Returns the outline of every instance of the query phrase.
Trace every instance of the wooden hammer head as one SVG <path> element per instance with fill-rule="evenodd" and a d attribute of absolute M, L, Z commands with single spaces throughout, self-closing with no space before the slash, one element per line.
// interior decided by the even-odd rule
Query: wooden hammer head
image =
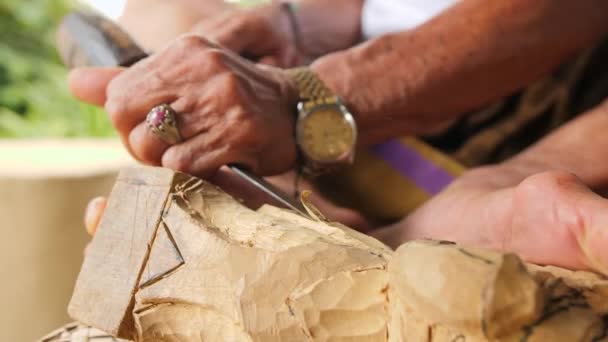
<path fill-rule="evenodd" d="M 95 13 L 82 11 L 77 11 L 66 16 L 59 28 L 57 38 L 58 51 L 64 62 L 69 68 L 89 66 L 129 66 L 148 56 L 129 35 L 114 22 Z"/>

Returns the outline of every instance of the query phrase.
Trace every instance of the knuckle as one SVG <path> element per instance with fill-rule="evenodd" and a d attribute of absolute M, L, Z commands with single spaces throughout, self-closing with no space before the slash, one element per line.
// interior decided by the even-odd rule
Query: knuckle
<path fill-rule="evenodd" d="M 230 131 L 230 140 L 228 144 L 231 148 L 238 149 L 245 147 L 249 149 L 254 149 L 257 144 L 257 137 L 259 134 L 254 124 L 247 113 L 241 111 L 239 114 L 231 116 L 228 120 L 227 126 Z"/>
<path fill-rule="evenodd" d="M 162 163 L 162 166 L 175 170 L 183 172 L 189 172 L 190 168 L 192 164 L 192 154 L 188 151 L 180 150 L 178 151 L 168 151 L 163 155 L 161 163 Z"/>
<path fill-rule="evenodd" d="M 126 105 L 124 99 L 120 97 L 112 97 L 107 100 L 104 108 L 107 113 L 112 124 L 116 129 L 121 130 L 124 125 L 124 114 L 126 111 Z"/>
<path fill-rule="evenodd" d="M 108 115 L 113 126 L 120 131 L 125 128 L 126 120 L 126 116 L 128 113 L 128 99 L 132 97 L 132 90 L 128 83 L 123 82 L 122 75 L 110 82 L 106 91 L 107 99 L 104 108 Z"/>
<path fill-rule="evenodd" d="M 156 151 L 149 149 L 151 148 L 143 147 L 133 147 L 134 151 L 138 158 L 143 164 L 148 165 L 158 165 L 158 155 Z"/>
<path fill-rule="evenodd" d="M 541 194 L 550 191 L 560 190 L 564 185 L 579 182 L 579 179 L 573 174 L 566 171 L 554 170 L 552 171 L 546 171 L 530 176 L 521 182 L 517 187 L 519 192 Z"/>
<path fill-rule="evenodd" d="M 203 58 L 205 63 L 212 69 L 216 70 L 223 69 L 225 65 L 225 56 L 224 52 L 220 49 L 216 48 L 212 48 L 205 51 Z"/>
<path fill-rule="evenodd" d="M 225 96 L 229 97 L 228 98 L 236 100 L 240 97 L 242 88 L 244 83 L 240 77 L 234 73 L 230 72 L 225 74 L 222 78 L 222 90 Z"/>
<path fill-rule="evenodd" d="M 182 36 L 177 39 L 175 44 L 179 50 L 188 50 L 204 48 L 209 47 L 206 43 L 205 39 L 197 35 L 191 34 Z"/>
<path fill-rule="evenodd" d="M 244 34 L 245 34 L 247 30 L 253 28 L 254 24 L 254 22 L 253 17 L 246 15 L 245 15 L 238 20 L 232 28 L 231 31 L 232 36 L 236 38 L 240 37 Z"/>

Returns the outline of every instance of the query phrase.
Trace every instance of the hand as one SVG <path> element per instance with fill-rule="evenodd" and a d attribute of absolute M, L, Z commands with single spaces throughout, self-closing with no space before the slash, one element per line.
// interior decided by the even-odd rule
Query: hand
<path fill-rule="evenodd" d="M 235 9 L 204 19 L 194 26 L 192 32 L 203 36 L 241 55 L 259 62 L 287 68 L 303 64 L 313 59 L 298 49 L 289 19 L 279 3 L 275 3 L 270 5 L 260 6 L 250 9 Z"/>
<path fill-rule="evenodd" d="M 294 133 L 297 92 L 290 79 L 279 69 L 254 64 L 197 36 L 184 36 L 160 53 L 143 60 L 127 70 L 94 68 L 74 70 L 70 76 L 70 86 L 75 96 L 85 101 L 99 105 L 104 104 L 113 124 L 128 149 L 135 158 L 147 164 L 163 166 L 205 178 L 211 176 L 223 165 L 232 163 L 242 165 L 260 175 L 272 175 L 284 172 L 292 168 L 296 160 L 296 149 Z M 162 103 L 170 104 L 177 113 L 177 125 L 184 141 L 170 147 L 150 131 L 144 121 L 149 110 Z"/>
<path fill-rule="evenodd" d="M 561 171 L 543 172 L 526 178 L 517 185 L 504 187 L 500 185 L 502 179 L 511 175 L 497 167 L 490 167 L 470 172 L 399 224 L 379 232 L 376 236 L 394 247 L 408 240 L 427 238 L 450 241 L 507 252 L 515 252 L 528 262 L 560 266 L 571 269 L 590 270 L 608 274 L 608 231 L 608 200 L 594 193 L 574 175 Z"/>

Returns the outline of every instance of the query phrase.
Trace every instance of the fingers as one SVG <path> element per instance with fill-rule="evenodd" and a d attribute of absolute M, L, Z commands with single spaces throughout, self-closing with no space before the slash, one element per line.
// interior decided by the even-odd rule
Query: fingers
<path fill-rule="evenodd" d="M 141 122 L 129 133 L 128 144 L 130 146 L 131 152 L 140 162 L 150 165 L 159 166 L 161 165 L 161 158 L 170 145 L 165 142 L 150 131 L 145 122 Z"/>
<path fill-rule="evenodd" d="M 572 201 L 574 207 L 571 219 L 565 218 L 564 223 L 570 226 L 570 233 L 574 235 L 583 257 L 583 263 L 589 268 L 597 272 L 608 275 L 608 236 L 608 200 L 607 200 L 594 192 L 577 178 L 572 177 L 571 179 L 566 179 L 565 190 L 569 192 L 568 199 Z"/>
<path fill-rule="evenodd" d="M 214 47 L 206 40 L 196 36 L 184 36 L 166 50 L 141 62 L 113 79 L 107 87 L 106 110 L 121 138 L 135 158 L 147 164 L 160 165 L 206 178 L 212 175 L 223 165 L 234 163 L 247 166 L 251 171 L 261 174 L 273 174 L 287 170 L 295 159 L 295 147 L 291 133 L 293 124 L 290 105 L 283 94 L 290 85 L 285 75 L 272 68 L 261 69 L 233 54 Z M 170 105 L 173 110 L 154 112 L 150 120 L 151 128 L 144 122 L 150 110 L 162 104 Z M 275 150 L 272 141 L 288 141 Z M 275 153 L 265 153 L 272 149 Z"/>
<path fill-rule="evenodd" d="M 132 129 L 144 120 L 146 116 L 153 107 L 163 104 L 169 104 L 175 101 L 177 97 L 175 87 L 172 86 L 160 76 L 153 72 L 140 74 L 128 72 L 114 79 L 109 86 L 107 92 L 107 100 L 105 104 L 105 108 L 114 126 L 121 136 L 125 138 Z"/>
<path fill-rule="evenodd" d="M 158 136 L 151 131 L 145 119 L 142 120 L 128 133 L 125 143 L 131 154 L 139 161 L 146 164 L 158 166 L 161 165 L 161 158 L 170 145 L 164 141 Z M 201 100 L 199 99 L 192 100 L 192 96 L 188 96 L 180 98 L 169 105 L 175 112 L 174 118 L 176 127 L 182 139 L 187 140 L 192 136 L 204 131 L 204 121 L 199 116 L 193 115 L 189 112 L 193 109 L 194 103 Z"/>
<path fill-rule="evenodd" d="M 604 217 L 601 221 L 601 224 L 591 227 L 586 233 L 581 242 L 581 247 L 583 254 L 587 257 L 587 262 L 590 268 L 605 275 L 608 275 L 608 247 L 608 232 L 606 228 L 608 223 L 608 217 Z M 608 209 L 608 205 L 605 205 L 604 212 Z M 606 216 L 604 213 L 602 216 Z"/>
<path fill-rule="evenodd" d="M 136 159 L 151 165 L 159 165 L 162 153 L 168 146 L 147 131 L 142 119 L 152 107 L 139 109 L 139 115 L 132 114 L 134 109 L 128 108 L 128 104 L 133 102 L 121 96 L 112 95 L 112 101 L 108 104 L 108 94 L 111 84 L 126 70 L 123 68 L 79 68 L 71 71 L 68 77 L 68 86 L 75 97 L 83 101 L 99 106 L 105 106 L 110 109 L 109 113 L 114 125 L 117 129 L 125 146 Z M 162 99 L 172 99 L 164 94 L 158 94 L 152 97 L 152 101 L 158 101 L 158 104 L 163 103 L 160 99 L 156 100 L 158 96 Z M 122 87 L 118 87 L 122 89 L 113 90 L 114 94 L 121 93 L 128 96 Z"/>
<path fill-rule="evenodd" d="M 104 106 L 107 98 L 106 95 L 106 89 L 111 81 L 125 70 L 122 68 L 78 68 L 72 70 L 68 76 L 68 86 L 73 95 L 80 100 L 98 106 Z"/>
<path fill-rule="evenodd" d="M 179 114 L 185 109 L 187 113 L 189 108 L 175 108 L 190 106 L 203 96 L 202 89 L 213 77 L 226 71 L 224 63 L 224 54 L 207 41 L 199 37 L 191 36 L 184 36 L 177 40 L 165 50 L 138 63 L 122 74 L 112 80 L 107 89 L 107 100 L 104 106 L 113 124 L 125 142 L 129 142 L 129 132 L 144 121 L 146 116 L 152 108 L 162 104 L 170 104 Z M 136 157 L 142 160 L 141 155 Z M 184 105 L 179 104 L 185 101 Z"/>
<path fill-rule="evenodd" d="M 254 161 L 243 161 L 238 159 L 235 154 L 230 152 L 229 146 L 219 146 L 220 140 L 211 134 L 201 134 L 190 139 L 180 144 L 174 145 L 168 148 L 162 156 L 162 166 L 194 175 L 206 179 L 213 176 L 221 166 L 233 163 L 237 163 L 245 165 L 251 165 Z"/>
<path fill-rule="evenodd" d="M 579 244 L 589 228 L 589 215 L 593 213 L 598 205 L 596 195 L 592 192 L 575 176 L 569 173 L 561 171 L 547 171 L 530 176 L 525 179 L 513 189 L 513 213 L 505 234 L 505 249 L 516 251 L 532 262 L 542 264 L 551 264 L 562 267 L 574 269 L 582 269 L 587 267 L 585 259 Z"/>
<path fill-rule="evenodd" d="M 89 202 L 85 211 L 85 215 L 84 219 L 86 231 L 91 235 L 94 235 L 96 231 L 100 221 L 105 209 L 107 203 L 107 199 L 103 197 L 96 197 Z"/>

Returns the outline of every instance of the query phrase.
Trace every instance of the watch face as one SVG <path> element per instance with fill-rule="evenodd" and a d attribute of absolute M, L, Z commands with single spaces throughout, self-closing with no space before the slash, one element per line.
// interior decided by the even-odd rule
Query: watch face
<path fill-rule="evenodd" d="M 354 125 L 354 121 L 349 113 L 345 113 L 341 111 L 339 106 L 319 106 L 302 118 L 298 128 L 299 141 L 300 147 L 305 154 L 314 161 L 321 162 L 334 162 L 339 160 L 351 151 L 355 142 L 356 136 L 356 131 Z"/>

